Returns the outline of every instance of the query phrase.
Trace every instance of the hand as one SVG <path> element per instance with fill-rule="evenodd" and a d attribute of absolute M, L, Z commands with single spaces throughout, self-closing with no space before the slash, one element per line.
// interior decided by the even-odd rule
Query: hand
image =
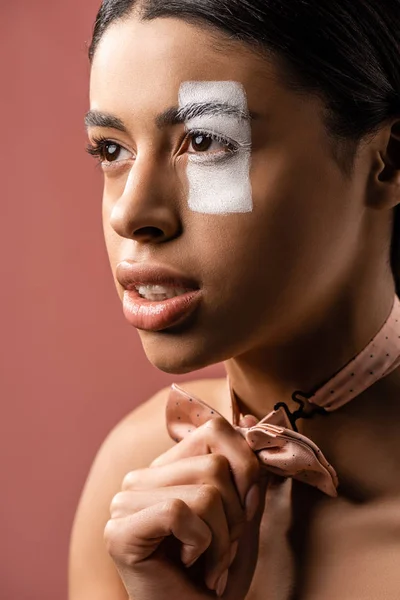
<path fill-rule="evenodd" d="M 230 600 L 243 600 L 249 588 L 257 561 L 259 524 L 261 519 L 267 479 L 266 472 L 262 470 L 257 458 L 239 432 L 222 418 L 215 418 L 196 429 L 178 444 L 155 460 L 149 468 L 130 472 L 124 479 L 121 491 L 114 497 L 110 507 L 111 517 L 106 526 L 104 536 L 108 550 L 114 561 L 131 600 L 161 600 L 173 597 L 188 600 L 204 600 L 215 597 L 215 592 Z"/>

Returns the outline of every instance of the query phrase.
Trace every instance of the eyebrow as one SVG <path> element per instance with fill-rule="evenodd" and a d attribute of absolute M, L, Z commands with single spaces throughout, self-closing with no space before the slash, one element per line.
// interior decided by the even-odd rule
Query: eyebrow
<path fill-rule="evenodd" d="M 158 127 L 168 126 L 184 123 L 189 120 L 197 117 L 206 116 L 228 116 L 243 120 L 250 121 L 252 116 L 249 112 L 229 103 L 211 102 L 201 102 L 197 103 L 189 103 L 180 108 L 172 108 L 167 110 L 156 118 L 156 123 Z"/>
<path fill-rule="evenodd" d="M 180 108 L 172 107 L 157 116 L 155 120 L 157 127 L 161 129 L 168 126 L 172 126 L 182 124 L 191 119 L 202 116 L 228 116 L 247 121 L 251 121 L 254 116 L 248 111 L 228 103 L 212 102 L 202 102 L 198 103 L 190 103 Z M 103 112 L 96 110 L 90 110 L 85 116 L 84 122 L 87 129 L 94 127 L 113 128 L 125 133 L 129 132 L 121 119 L 109 113 Z"/>
<path fill-rule="evenodd" d="M 127 129 L 123 121 L 112 114 L 95 110 L 90 110 L 85 116 L 84 122 L 87 130 L 91 127 L 95 127 L 112 128 L 126 133 Z"/>

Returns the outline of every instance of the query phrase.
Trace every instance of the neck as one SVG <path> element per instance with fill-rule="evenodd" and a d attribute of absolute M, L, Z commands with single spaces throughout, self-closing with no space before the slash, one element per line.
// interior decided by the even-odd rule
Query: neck
<path fill-rule="evenodd" d="M 232 386 L 239 399 L 239 408 L 243 414 L 254 414 L 259 420 L 270 412 L 277 402 L 285 402 L 292 412 L 299 407 L 290 397 L 295 390 L 310 392 L 321 386 L 363 349 L 380 330 L 389 315 L 393 304 L 394 286 L 387 286 L 385 294 L 380 286 L 374 286 L 368 296 L 352 297 L 341 301 L 337 299 L 321 314 L 314 318 L 313 323 L 303 323 L 302 329 L 294 332 L 291 341 L 275 345 L 273 349 L 266 347 L 227 361 L 225 367 Z M 400 414 L 400 404 L 397 400 L 400 392 L 400 373 L 398 369 L 391 374 L 380 380 L 346 405 L 328 415 L 315 415 L 311 420 L 301 419 L 297 422 L 298 430 L 316 443 L 337 471 L 341 485 L 340 489 L 346 495 L 359 499 L 381 495 L 393 490 L 400 458 L 400 450 L 392 443 L 397 437 L 397 425 Z M 388 465 L 393 465 L 395 472 Z"/>

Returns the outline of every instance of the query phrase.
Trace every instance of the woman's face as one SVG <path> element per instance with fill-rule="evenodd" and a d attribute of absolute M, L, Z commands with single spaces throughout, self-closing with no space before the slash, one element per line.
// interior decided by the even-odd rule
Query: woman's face
<path fill-rule="evenodd" d="M 322 121 L 322 104 L 316 98 L 297 95 L 283 87 L 273 64 L 259 57 L 243 46 L 208 30 L 173 19 L 158 19 L 144 23 L 133 18 L 113 24 L 105 33 L 96 52 L 91 73 L 91 110 L 115 116 L 117 123 L 87 119 L 90 140 L 101 137 L 111 141 L 105 147 L 103 215 L 105 239 L 117 291 L 122 301 L 125 293 L 119 263 L 155 267 L 156 271 L 169 268 L 194 282 L 185 286 L 200 289 L 190 311 L 176 325 L 168 316 L 161 327 L 159 318 L 141 319 L 139 333 L 148 359 L 163 371 L 183 373 L 260 348 L 278 344 L 299 329 L 322 306 L 348 284 L 350 265 L 359 251 L 357 241 L 368 173 L 358 162 L 351 178 L 345 176 L 336 162 Z M 164 313 L 162 303 L 156 303 L 153 313 Z"/>

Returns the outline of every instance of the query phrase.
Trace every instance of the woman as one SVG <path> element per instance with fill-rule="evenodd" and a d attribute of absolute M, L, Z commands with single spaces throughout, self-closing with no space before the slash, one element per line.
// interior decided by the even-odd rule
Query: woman
<path fill-rule="evenodd" d="M 92 467 L 76 515 L 71 539 L 70 600 L 161 600 L 173 597 L 198 600 L 219 596 L 231 600 L 398 599 L 400 587 L 399 479 L 400 449 L 398 445 L 400 324 L 396 287 L 400 185 L 400 1 L 346 0 L 281 0 L 105 0 L 98 13 L 91 48 L 91 106 L 86 118 L 91 154 L 97 156 L 104 172 L 103 216 L 105 237 L 115 284 L 128 322 L 138 329 L 148 359 L 161 370 L 171 373 L 186 373 L 224 360 L 227 379 L 191 382 L 162 391 L 125 418 L 106 438 Z"/>

